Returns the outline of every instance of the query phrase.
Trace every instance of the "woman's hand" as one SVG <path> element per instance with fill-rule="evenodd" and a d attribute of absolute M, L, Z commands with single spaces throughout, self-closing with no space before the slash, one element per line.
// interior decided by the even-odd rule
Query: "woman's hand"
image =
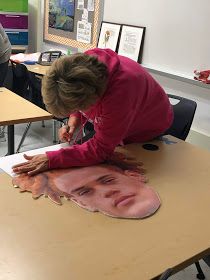
<path fill-rule="evenodd" d="M 63 142 L 69 142 L 71 141 L 73 136 L 76 129 L 76 128 L 72 126 L 70 127 L 67 125 L 63 126 L 58 130 L 58 136 L 60 141 Z"/>
<path fill-rule="evenodd" d="M 77 116 L 71 115 L 73 116 L 70 116 L 68 121 L 68 125 L 66 125 L 60 128 L 58 132 L 59 140 L 63 142 L 69 142 L 71 141 L 74 134 L 77 128 L 79 127 L 80 123 L 80 118 L 77 117 Z"/>
<path fill-rule="evenodd" d="M 23 173 L 27 173 L 30 176 L 32 176 L 41 172 L 45 171 L 49 169 L 48 164 L 49 161 L 47 156 L 45 155 L 47 154 L 41 154 L 33 156 L 29 156 L 25 154 L 24 153 L 24 158 L 28 161 L 13 166 L 12 168 L 14 173 L 19 174 Z"/>

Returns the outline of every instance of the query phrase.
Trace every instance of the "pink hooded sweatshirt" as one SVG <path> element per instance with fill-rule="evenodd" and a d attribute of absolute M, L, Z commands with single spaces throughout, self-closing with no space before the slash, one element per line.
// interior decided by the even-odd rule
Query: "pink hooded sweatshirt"
<path fill-rule="evenodd" d="M 173 109 L 166 94 L 162 88 L 144 68 L 137 63 L 130 59 L 119 55 L 109 49 L 99 49 L 95 48 L 86 52 L 86 54 L 96 57 L 107 65 L 108 69 L 108 81 L 107 88 L 102 98 L 86 112 L 81 114 L 94 122 L 95 135 L 89 140 L 81 145 L 77 144 L 66 148 L 62 148 L 57 151 L 52 151 L 46 152 L 49 160 L 49 168 L 65 168 L 75 166 L 85 166 L 97 164 L 104 161 L 112 154 L 116 146 L 123 142 L 124 144 L 142 142 L 150 140 L 164 132 L 169 128 L 173 120 Z M 80 117 L 81 113 L 79 112 L 73 115 Z"/>

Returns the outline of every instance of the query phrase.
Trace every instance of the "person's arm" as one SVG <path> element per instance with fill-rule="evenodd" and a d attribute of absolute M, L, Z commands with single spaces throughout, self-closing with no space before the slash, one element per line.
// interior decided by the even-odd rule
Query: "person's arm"
<path fill-rule="evenodd" d="M 8 37 L 1 24 L 0 22 L 0 57 L 5 54 L 5 52 L 9 53 L 6 55 L 8 55 L 8 59 L 9 61 L 9 57 L 11 53 L 11 44 Z"/>
<path fill-rule="evenodd" d="M 29 155 L 24 154 L 24 157 L 27 161 L 13 166 L 12 168 L 14 173 L 19 174 L 26 173 L 30 176 L 36 175 L 37 174 L 41 172 L 47 171 L 49 168 L 49 160 L 47 155 L 45 154 L 40 154 L 32 156 L 27 156 Z M 78 112 L 70 116 L 68 123 L 69 126 L 73 126 L 73 128 L 72 130 L 76 129 L 77 125 L 81 124 L 80 123 L 80 121 L 84 121 L 81 115 L 82 114 Z M 69 137 L 69 134 L 66 136 Z M 61 167 L 62 169 L 62 164 Z"/>
<path fill-rule="evenodd" d="M 0 57 L 1 57 L 3 53 L 4 55 L 4 49 L 5 41 L 0 31 Z"/>
<path fill-rule="evenodd" d="M 71 147 L 61 149 L 57 151 L 46 152 L 47 156 L 49 160 L 49 169 L 58 168 L 65 168 L 73 166 L 85 166 L 97 164 L 104 161 L 106 159 L 112 154 L 115 148 L 124 138 L 133 119 L 132 107 L 131 103 L 134 102 L 128 98 L 120 101 L 115 95 L 115 98 L 110 98 L 106 101 L 104 103 L 102 107 L 102 113 L 98 119 L 99 123 L 94 127 L 96 132 L 93 138 L 89 140 L 81 145 L 75 145 Z M 118 102 L 115 102 L 117 98 Z"/>

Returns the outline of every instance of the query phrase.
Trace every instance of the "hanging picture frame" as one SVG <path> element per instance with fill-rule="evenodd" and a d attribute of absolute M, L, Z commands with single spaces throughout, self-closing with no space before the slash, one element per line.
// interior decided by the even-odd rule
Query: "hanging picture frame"
<path fill-rule="evenodd" d="M 114 23 L 108 22 L 102 22 L 100 32 L 98 43 L 98 48 L 108 48 L 114 50 L 112 51 L 117 51 L 119 40 L 121 29 L 121 24 Z"/>
<path fill-rule="evenodd" d="M 132 59 L 137 62 L 142 63 L 143 46 L 145 34 L 145 27 L 134 26 L 130 25 L 122 25 L 122 29 L 121 34 L 118 51 L 118 54 L 121 55 L 128 57 Z"/>

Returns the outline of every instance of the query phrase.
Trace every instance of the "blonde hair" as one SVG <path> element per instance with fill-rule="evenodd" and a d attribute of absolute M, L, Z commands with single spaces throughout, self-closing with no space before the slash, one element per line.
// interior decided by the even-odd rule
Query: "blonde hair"
<path fill-rule="evenodd" d="M 96 57 L 81 53 L 70 56 L 65 56 L 56 60 L 52 65 L 43 79 L 42 84 L 42 96 L 47 110 L 57 117 L 66 116 L 75 111 L 88 109 L 92 105 L 102 96 L 105 90 L 108 75 L 108 71 L 106 65 L 98 60 Z"/>

